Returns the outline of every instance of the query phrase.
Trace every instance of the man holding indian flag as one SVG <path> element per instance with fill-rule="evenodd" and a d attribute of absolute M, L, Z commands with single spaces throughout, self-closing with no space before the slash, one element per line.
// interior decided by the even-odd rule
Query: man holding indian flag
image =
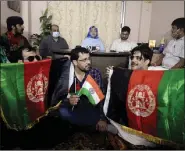
<path fill-rule="evenodd" d="M 106 131 L 107 129 L 107 121 L 105 116 L 103 112 L 103 100 L 104 102 L 103 86 L 101 74 L 99 70 L 91 67 L 91 62 L 90 55 L 89 51 L 85 48 L 78 46 L 80 47 L 77 47 L 71 51 L 71 64 L 69 76 L 69 92 L 67 98 L 63 103 L 59 111 L 61 116 L 63 120 L 66 120 L 75 125 L 84 127 L 89 126 L 95 130 L 102 131 Z"/>

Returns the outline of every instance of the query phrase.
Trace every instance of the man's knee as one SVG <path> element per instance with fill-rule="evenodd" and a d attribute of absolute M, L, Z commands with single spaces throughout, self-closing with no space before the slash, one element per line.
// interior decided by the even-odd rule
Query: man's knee
<path fill-rule="evenodd" d="M 71 118 L 72 115 L 71 115 L 70 111 L 66 108 L 61 108 L 59 109 L 60 117 L 67 120 Z"/>

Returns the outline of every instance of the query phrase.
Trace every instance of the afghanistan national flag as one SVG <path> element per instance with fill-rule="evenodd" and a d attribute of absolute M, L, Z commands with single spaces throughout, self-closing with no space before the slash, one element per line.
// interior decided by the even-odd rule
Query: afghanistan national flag
<path fill-rule="evenodd" d="M 66 97 L 65 94 L 67 95 L 68 93 L 68 89 L 69 73 L 71 62 L 69 59 L 64 57 L 64 58 L 57 59 L 53 60 L 52 61 L 50 69 L 49 80 L 48 87 L 47 102 L 47 106 L 49 107 L 57 105 L 60 101 L 61 100 L 62 100 Z"/>
<path fill-rule="evenodd" d="M 103 93 L 96 82 L 95 81 L 90 75 L 88 75 L 80 90 L 78 94 L 79 96 L 84 95 L 86 96 L 92 105 L 96 105 L 97 104 L 104 99 L 104 95 Z"/>
<path fill-rule="evenodd" d="M 137 70 L 132 71 L 118 68 L 114 68 L 113 73 L 109 81 L 104 107 L 104 111 L 107 116 L 110 120 L 112 124 L 116 126 L 120 134 L 120 136 L 135 145 L 151 145 L 150 142 L 168 144 L 181 144 L 185 143 L 185 115 L 184 92 L 184 69 L 172 70 L 159 71 Z"/>
<path fill-rule="evenodd" d="M 45 98 L 48 87 L 48 83 L 51 60 L 46 60 L 35 62 L 21 63 L 1 64 L 1 78 L 0 76 L 1 81 L 0 88 L 1 100 L 0 107 L 1 111 L 1 115 L 4 121 L 8 127 L 12 129 L 19 130 L 28 129 L 32 127 L 37 120 L 41 117 L 45 115 L 47 110 L 45 104 Z"/>

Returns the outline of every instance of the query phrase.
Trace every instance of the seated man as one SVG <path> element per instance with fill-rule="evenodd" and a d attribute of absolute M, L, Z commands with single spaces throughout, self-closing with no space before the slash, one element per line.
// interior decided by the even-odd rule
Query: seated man
<path fill-rule="evenodd" d="M 139 45 L 141 46 L 138 46 L 131 50 L 130 61 L 131 59 L 131 70 L 149 70 L 149 66 L 151 62 L 153 54 L 153 52 L 148 46 L 144 45 Z M 113 71 L 113 66 L 109 66 L 108 68 L 107 66 L 107 70 L 106 73 L 108 78 L 112 75 Z M 114 144 L 117 144 L 115 137 L 116 136 L 114 136 L 110 134 L 109 133 L 108 138 L 113 141 L 110 143 L 114 146 L 117 146 Z M 127 123 L 125 123 L 125 119 L 121 118 L 123 117 L 118 117 L 119 123 L 123 125 L 127 125 Z M 112 115 L 114 116 L 115 112 L 118 112 L 120 111 L 120 108 L 111 112 L 113 112 Z M 116 121 L 117 120 L 113 118 L 115 117 L 112 117 L 111 119 Z"/>
<path fill-rule="evenodd" d="M 144 45 L 139 45 L 141 46 L 138 46 L 131 50 L 131 54 L 130 58 L 131 62 L 131 70 L 150 70 L 150 66 L 149 68 L 152 59 L 153 53 L 153 52 L 149 47 Z M 109 72 L 112 70 L 113 66 L 109 66 L 107 69 L 107 75 L 109 75 Z"/>
<path fill-rule="evenodd" d="M 127 52 L 131 50 L 138 45 L 136 43 L 129 40 L 128 40 L 131 30 L 128 26 L 124 26 L 121 31 L 120 39 L 118 39 L 114 40 L 114 41 L 110 49 L 111 51 L 122 52 Z"/>
<path fill-rule="evenodd" d="M 16 63 L 21 57 L 21 51 L 23 47 L 30 47 L 30 45 L 27 39 L 22 35 L 24 30 L 24 22 L 22 18 L 18 16 L 10 16 L 12 17 L 8 17 L 6 23 L 7 21 L 7 29 L 8 31 L 2 35 L 1 40 L 3 44 L 4 49 L 5 47 L 5 52 L 8 59 L 11 63 Z"/>
<path fill-rule="evenodd" d="M 35 50 L 34 49 L 30 47 L 31 48 L 24 48 L 22 51 L 22 60 L 17 61 L 19 62 L 35 62 L 41 60 L 41 57 L 37 55 Z"/>
<path fill-rule="evenodd" d="M 79 91 L 87 77 L 89 75 L 93 78 L 98 85 L 101 90 L 103 90 L 102 85 L 102 79 L 101 74 L 99 70 L 91 67 L 91 62 L 90 55 L 89 51 L 85 48 L 81 47 L 77 47 L 71 51 L 71 62 L 73 63 L 74 67 L 74 79 L 70 89 L 69 92 L 73 93 L 70 97 L 63 100 L 63 103 L 59 111 L 62 118 L 62 119 L 66 120 L 75 125 L 82 126 L 89 126 L 93 128 L 93 130 L 98 129 L 96 130 L 103 131 L 107 130 L 107 124 L 105 116 L 103 112 L 103 101 L 102 101 L 98 104 L 95 106 L 91 104 L 87 97 L 82 95 L 81 97 L 80 97 L 74 93 L 78 91 Z"/>
<path fill-rule="evenodd" d="M 44 58 L 46 58 L 48 56 L 52 56 L 53 51 L 62 51 L 62 49 L 69 49 L 69 47 L 65 39 L 60 36 L 59 27 L 58 25 L 52 25 L 51 30 L 51 35 L 50 35 L 46 37 L 42 40 L 40 45 L 39 48 L 40 55 Z"/>
<path fill-rule="evenodd" d="M 155 66 L 159 66 L 161 65 L 168 69 L 184 68 L 184 34 L 185 22 L 185 18 L 177 18 L 179 19 L 175 19 L 172 23 L 172 31 L 171 29 L 173 39 L 169 42 L 160 57 L 156 62 L 151 65 Z"/>

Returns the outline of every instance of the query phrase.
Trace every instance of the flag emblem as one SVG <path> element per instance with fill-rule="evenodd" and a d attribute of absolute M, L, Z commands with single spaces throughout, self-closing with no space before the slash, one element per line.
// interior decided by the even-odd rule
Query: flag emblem
<path fill-rule="evenodd" d="M 90 94 L 94 94 L 95 92 L 96 91 L 92 88 L 89 89 Z"/>
<path fill-rule="evenodd" d="M 128 107 L 131 112 L 137 116 L 146 117 L 150 116 L 154 111 L 156 107 L 156 99 L 153 93 L 148 85 L 137 85 L 132 89 L 131 89 L 128 95 Z"/>
<path fill-rule="evenodd" d="M 47 90 L 48 84 L 48 80 L 46 76 L 44 74 L 40 73 L 41 74 L 38 74 L 32 77 L 29 82 L 28 82 L 26 91 L 27 93 L 28 99 L 33 102 L 42 102 L 44 101 L 44 97 Z"/>

